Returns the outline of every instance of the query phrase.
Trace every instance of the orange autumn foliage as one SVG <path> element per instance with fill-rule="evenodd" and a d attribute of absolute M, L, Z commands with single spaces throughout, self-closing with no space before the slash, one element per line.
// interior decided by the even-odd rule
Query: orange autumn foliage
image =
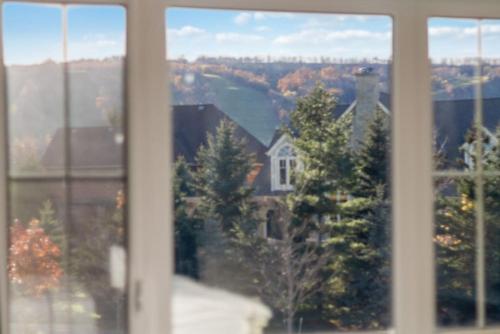
<path fill-rule="evenodd" d="M 22 224 L 19 220 L 15 220 L 14 224 L 10 227 L 10 240 L 8 272 L 10 280 L 21 287 L 24 293 L 38 296 L 59 285 L 63 272 L 58 260 L 61 256 L 60 248 L 51 240 L 40 225 L 40 221 L 33 218 L 27 227 Z"/>

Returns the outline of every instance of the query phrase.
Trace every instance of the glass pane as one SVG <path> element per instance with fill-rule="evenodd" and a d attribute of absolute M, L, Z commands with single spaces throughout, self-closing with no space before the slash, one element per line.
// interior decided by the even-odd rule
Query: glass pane
<path fill-rule="evenodd" d="M 65 188 L 64 183 L 47 181 L 31 182 L 10 182 L 10 198 L 12 204 L 10 210 L 11 225 L 10 232 L 9 265 L 8 270 L 10 282 L 10 330 L 14 333 L 44 333 L 65 332 L 70 330 L 72 319 L 75 315 L 85 329 L 92 329 L 94 319 L 90 316 L 91 312 L 80 315 L 67 306 L 72 298 L 69 287 L 70 283 L 70 276 L 66 270 L 65 264 L 68 259 L 65 219 L 66 215 Z M 90 304 L 90 299 L 82 299 L 85 303 Z"/>
<path fill-rule="evenodd" d="M 280 184 L 282 185 L 286 185 L 287 183 L 287 160 L 280 160 L 280 172 L 279 170 L 280 176 Z"/>
<path fill-rule="evenodd" d="M 84 6 L 32 5 L 8 3 L 3 6 L 5 51 L 7 68 L 9 143 L 9 199 L 10 235 L 9 259 L 10 297 L 10 324 L 12 333 L 38 333 L 42 334 L 69 333 L 126 333 L 126 256 L 126 191 L 124 86 L 125 10 L 116 6 Z"/>
<path fill-rule="evenodd" d="M 169 9 L 167 13 L 168 38 L 167 53 L 171 71 L 175 138 L 176 177 L 174 181 L 176 273 L 174 288 L 174 329 L 187 332 L 240 333 L 241 326 L 250 326 L 255 333 L 295 333 L 385 329 L 391 327 L 390 264 L 391 197 L 390 192 L 390 89 L 392 23 L 390 17 L 250 12 L 190 9 Z M 292 179 L 288 173 L 295 165 L 300 166 Z"/>
<path fill-rule="evenodd" d="M 498 87 L 498 44 L 500 25 L 499 20 L 430 19 L 429 32 L 434 71 L 433 75 L 435 100 L 434 104 L 436 135 L 435 163 L 438 176 L 454 176 L 452 184 L 443 178 L 437 186 L 437 229 L 435 238 L 438 250 L 438 319 L 440 324 L 446 326 L 475 326 L 481 328 L 498 322 L 497 312 L 499 308 L 496 246 L 499 232 L 496 228 L 496 179 L 500 166 L 498 162 L 499 138 L 497 129 L 500 119 L 498 109 L 500 94 Z M 447 87 L 446 92 L 435 88 Z M 450 148 L 449 143 L 455 143 Z M 443 189 L 443 183 L 448 185 Z"/>
<path fill-rule="evenodd" d="M 125 193 L 125 183 L 120 180 L 96 180 L 94 181 L 72 181 L 71 186 L 70 217 L 71 224 L 68 241 L 71 252 L 68 262 L 68 268 L 73 279 L 71 289 L 75 296 L 83 296 L 92 301 L 92 308 L 85 311 L 94 316 L 95 327 L 99 329 L 99 333 L 126 333 L 126 264 Z"/>
<path fill-rule="evenodd" d="M 436 249 L 437 263 L 437 294 L 438 322 L 440 326 L 471 326 L 475 324 L 476 316 L 475 246 L 476 224 L 474 189 L 475 185 L 473 179 L 458 179 L 440 178 L 435 181 L 436 195 L 435 235 L 434 240 Z"/>
<path fill-rule="evenodd" d="M 484 160 L 484 168 L 489 171 L 500 171 L 499 165 L 494 163 L 497 148 L 500 140 L 500 109 L 498 108 L 500 101 L 500 50 L 498 47 L 500 40 L 500 20 L 483 20 L 481 23 L 482 53 L 482 93 L 483 97 L 482 104 L 483 111 L 482 118 L 484 141 L 483 148 Z"/>
<path fill-rule="evenodd" d="M 68 68 L 69 90 L 68 94 L 71 114 L 71 164 L 72 172 L 76 174 L 88 173 L 95 165 L 104 166 L 111 172 L 123 175 L 124 159 L 124 94 L 124 64 L 125 44 L 125 11 L 121 8 L 110 6 L 79 6 L 68 8 L 68 56 L 70 60 Z"/>
<path fill-rule="evenodd" d="M 485 200 L 485 209 L 486 261 L 487 265 L 486 270 L 486 287 L 487 323 L 493 325 L 498 325 L 500 322 L 500 176 L 494 177 L 487 177 L 484 182 Z"/>
<path fill-rule="evenodd" d="M 64 132 L 59 130 L 64 126 L 64 77 L 62 60 L 63 56 L 62 39 L 62 14 L 61 9 L 56 7 L 18 4 L 5 4 L 3 14 L 4 44 L 7 80 L 9 147 L 10 174 L 19 174 L 48 173 L 54 170 L 49 164 L 44 164 L 43 157 L 51 140 L 55 136 L 64 137 Z M 63 147 L 54 147 L 54 153 L 64 162 L 65 154 Z"/>
<path fill-rule="evenodd" d="M 477 78 L 476 72 L 477 68 L 477 49 L 478 45 L 477 32 L 478 21 L 474 20 L 442 19 L 429 19 L 429 32 L 430 56 L 432 63 L 432 91 L 434 103 L 434 123 L 435 135 L 434 142 L 435 146 L 436 168 L 440 170 L 455 169 L 462 170 L 474 167 L 474 163 L 467 153 L 471 134 L 474 129 L 475 109 L 474 99 L 476 95 L 475 85 Z"/>

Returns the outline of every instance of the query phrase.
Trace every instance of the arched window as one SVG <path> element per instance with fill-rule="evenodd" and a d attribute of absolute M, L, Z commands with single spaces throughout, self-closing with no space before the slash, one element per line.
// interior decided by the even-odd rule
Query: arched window
<path fill-rule="evenodd" d="M 273 190 L 279 190 L 283 191 L 292 190 L 295 182 L 294 171 L 297 166 L 297 159 L 295 151 L 291 145 L 286 145 L 279 149 L 279 150 L 275 157 L 272 160 L 273 167 L 274 172 L 272 176 L 273 182 Z"/>

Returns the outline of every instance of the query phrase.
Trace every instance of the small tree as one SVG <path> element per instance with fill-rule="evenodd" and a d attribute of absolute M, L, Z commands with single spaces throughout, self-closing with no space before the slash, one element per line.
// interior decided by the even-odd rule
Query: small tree
<path fill-rule="evenodd" d="M 199 234 L 199 246 L 198 250 L 200 274 L 203 278 L 204 282 L 238 292 L 243 293 L 252 289 L 252 283 L 247 274 L 242 269 L 242 258 L 238 257 L 238 239 L 236 235 L 240 233 L 255 236 L 258 223 L 254 215 L 254 205 L 251 200 L 253 189 L 246 182 L 248 175 L 252 169 L 254 158 L 252 154 L 246 152 L 244 141 L 235 137 L 236 126 L 228 120 L 223 120 L 217 128 L 215 135 L 207 134 L 207 145 L 199 149 L 196 159 L 198 169 L 195 174 L 194 183 L 196 192 L 200 197 L 200 202 L 195 213 L 195 217 L 203 221 L 203 227 Z"/>
<path fill-rule="evenodd" d="M 252 213 L 250 200 L 254 190 L 246 184 L 247 177 L 252 169 L 254 158 L 252 154 L 246 152 L 244 140 L 238 139 L 235 134 L 236 126 L 229 121 L 223 120 L 217 128 L 215 136 L 208 134 L 207 145 L 199 149 L 196 159 L 198 170 L 195 176 L 195 185 L 197 193 L 201 196 L 201 207 L 198 212 L 206 220 L 216 221 L 225 233 L 230 233 L 237 226 L 248 225 Z"/>
<path fill-rule="evenodd" d="M 282 314 L 286 325 L 288 334 L 293 334 L 296 315 L 311 297 L 322 290 L 324 278 L 322 272 L 332 254 L 324 249 L 321 244 L 315 241 L 297 241 L 302 239 L 308 228 L 306 224 L 292 224 L 292 217 L 290 209 L 286 203 L 279 203 L 276 208 L 276 221 L 274 222 L 280 231 L 281 238 L 277 240 L 271 239 L 267 240 L 240 234 L 240 244 L 239 251 L 245 253 L 244 258 L 254 260 L 242 262 L 247 266 L 249 271 L 255 279 L 255 286 L 260 296 L 264 301 Z"/>
<path fill-rule="evenodd" d="M 63 274 L 63 270 L 59 263 L 61 252 L 59 247 L 53 242 L 40 225 L 40 221 L 33 218 L 27 226 L 23 225 L 20 221 L 16 220 L 10 229 L 10 236 L 11 244 L 9 250 L 9 263 L 8 270 L 9 276 L 12 282 L 21 288 L 23 293 L 30 295 L 41 296 L 50 290 L 59 286 L 60 280 Z"/>
<path fill-rule="evenodd" d="M 179 157 L 175 163 L 174 190 L 175 226 L 175 267 L 176 273 L 196 278 L 198 277 L 198 263 L 197 254 L 199 239 L 199 234 L 201 227 L 200 221 L 188 214 L 187 209 L 186 197 L 192 196 L 193 192 L 191 182 L 191 173 L 188 165 L 186 161 L 183 157 Z"/>

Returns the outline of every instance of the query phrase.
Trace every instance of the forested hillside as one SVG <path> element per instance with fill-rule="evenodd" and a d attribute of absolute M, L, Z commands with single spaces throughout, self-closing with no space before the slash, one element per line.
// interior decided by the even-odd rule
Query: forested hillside
<path fill-rule="evenodd" d="M 173 77 L 171 89 L 174 104 L 214 104 L 265 144 L 269 143 L 275 130 L 294 108 L 296 99 L 305 96 L 317 82 L 321 82 L 329 92 L 336 96 L 339 104 L 350 104 L 355 98 L 355 73 L 361 67 L 370 66 L 380 75 L 381 91 L 390 93 L 390 65 L 371 61 L 344 61 L 330 64 L 324 59 L 314 63 L 308 63 L 295 59 L 269 62 L 257 59 L 215 58 L 201 58 L 196 61 L 176 60 L 170 61 L 170 69 Z M 65 83 L 62 65 L 48 60 L 42 64 L 27 66 L 11 66 L 7 68 L 8 84 L 9 125 L 11 137 L 14 141 L 23 143 L 30 142 L 47 143 L 56 129 L 62 127 L 65 101 L 63 92 Z M 118 57 L 99 61 L 91 60 L 74 61 L 69 64 L 68 82 L 71 123 L 74 127 L 90 126 L 105 126 L 117 121 L 117 114 L 122 108 L 122 98 L 123 60 Z M 474 85 L 475 66 L 466 64 L 442 64 L 433 66 L 432 86 L 435 99 L 471 99 L 474 95 Z M 496 64 L 484 64 L 482 76 L 484 97 L 500 97 L 500 66 Z M 41 155 L 43 146 L 36 149 Z"/>

